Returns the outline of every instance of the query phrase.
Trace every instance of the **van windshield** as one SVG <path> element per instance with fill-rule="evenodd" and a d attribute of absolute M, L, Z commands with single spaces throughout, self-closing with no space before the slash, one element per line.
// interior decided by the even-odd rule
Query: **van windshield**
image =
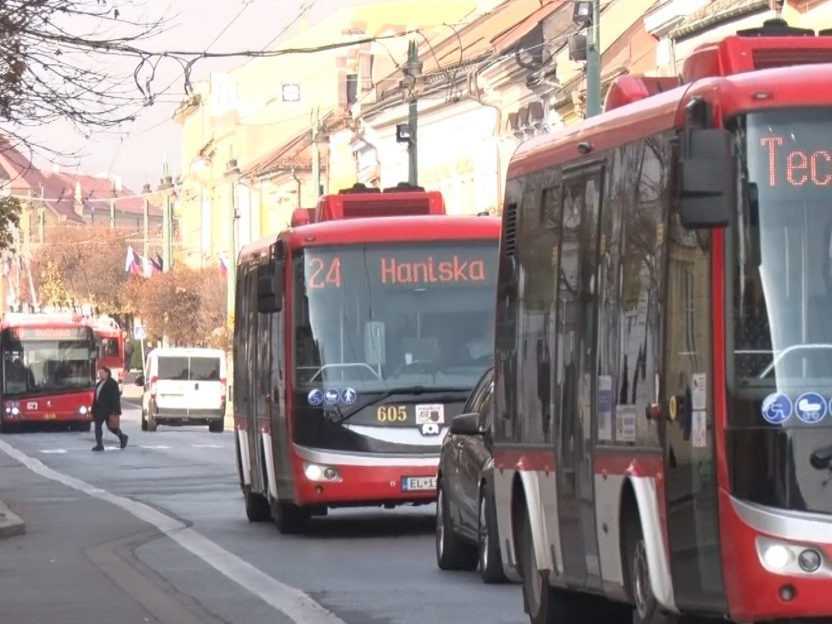
<path fill-rule="evenodd" d="M 216 357 L 196 357 L 174 356 L 165 356 L 158 359 L 159 378 L 163 380 L 198 381 L 220 381 L 220 360 Z"/>

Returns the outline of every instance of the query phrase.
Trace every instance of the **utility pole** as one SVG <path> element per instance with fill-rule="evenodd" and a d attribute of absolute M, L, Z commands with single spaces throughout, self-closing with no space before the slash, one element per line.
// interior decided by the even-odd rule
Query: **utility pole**
<path fill-rule="evenodd" d="M 116 211 L 116 203 L 115 198 L 110 198 L 110 229 L 115 229 Z"/>
<path fill-rule="evenodd" d="M 163 209 L 163 246 L 162 257 L 163 271 L 166 272 L 170 270 L 173 256 L 172 249 L 172 213 L 173 183 L 172 176 L 166 175 L 162 180 L 159 188 L 163 193 L 164 204 Z"/>
<path fill-rule="evenodd" d="M 320 146 L 319 142 L 320 138 L 320 116 L 319 107 L 314 107 L 312 114 L 312 179 L 314 187 L 314 194 L 316 203 L 321 194 L 321 173 Z"/>
<path fill-rule="evenodd" d="M 588 30 L 587 63 L 586 67 L 587 81 L 587 117 L 591 117 L 601 113 L 601 51 L 600 28 L 600 0 L 592 0 L 592 15 Z"/>
<path fill-rule="evenodd" d="M 233 325 L 235 314 L 235 302 L 237 250 L 238 242 L 238 224 L 239 218 L 236 195 L 237 191 L 237 185 L 240 175 L 240 170 L 236 159 L 232 159 L 228 161 L 225 176 L 230 182 L 231 191 L 230 212 L 231 221 L 230 225 L 231 229 L 231 256 L 229 260 L 227 272 L 227 321 L 230 331 L 233 331 Z"/>
<path fill-rule="evenodd" d="M 408 182 L 415 187 L 418 183 L 418 82 L 421 77 L 423 65 L 419 60 L 416 42 L 411 40 L 408 49 L 408 59 L 403 69 L 404 75 L 401 86 L 407 90 L 409 102 L 409 111 L 407 133 L 409 168 Z M 401 137 L 396 138 L 401 141 Z"/>

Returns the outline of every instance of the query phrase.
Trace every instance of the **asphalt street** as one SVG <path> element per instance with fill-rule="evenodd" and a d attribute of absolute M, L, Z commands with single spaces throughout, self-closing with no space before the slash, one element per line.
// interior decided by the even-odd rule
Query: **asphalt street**
<path fill-rule="evenodd" d="M 184 624 L 196 623 L 403 624 L 446 623 L 513 624 L 526 623 L 519 586 L 485 586 L 474 573 L 446 573 L 436 569 L 433 551 L 433 506 L 390 510 L 340 510 L 312 520 L 305 536 L 281 536 L 271 524 L 250 524 L 246 519 L 234 466 L 233 434 L 210 434 L 206 428 L 160 428 L 156 433 L 140 432 L 136 407 L 127 403 L 122 422 L 131 442 L 125 451 L 118 450 L 115 437 L 105 438 L 106 453 L 92 453 L 93 433 L 42 431 L 0 436 L 0 499 L 27 522 L 27 534 L 0 541 L 0 622 L 66 624 L 97 622 Z"/>

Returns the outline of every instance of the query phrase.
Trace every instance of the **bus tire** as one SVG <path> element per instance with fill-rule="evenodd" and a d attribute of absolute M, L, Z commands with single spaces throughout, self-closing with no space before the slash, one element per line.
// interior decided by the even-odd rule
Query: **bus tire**
<path fill-rule="evenodd" d="M 246 514 L 249 521 L 253 523 L 258 522 L 264 522 L 271 519 L 271 512 L 267 498 L 260 494 L 252 492 L 250 487 L 245 486 L 243 490 L 244 492 Z"/>
<path fill-rule="evenodd" d="M 638 514 L 632 512 L 627 515 L 623 528 L 623 551 L 625 584 L 628 595 L 632 603 L 632 624 L 671 624 L 677 620 L 674 616 L 662 611 L 652 591 L 649 569 L 646 554 L 645 541 Z"/>
<path fill-rule="evenodd" d="M 571 592 L 550 587 L 547 578 L 539 569 L 534 548 L 530 520 L 527 513 L 524 513 L 519 538 L 520 569 L 523 581 L 523 594 L 524 606 L 531 624 L 579 624 L 594 621 L 579 609 L 579 596 Z"/>
<path fill-rule="evenodd" d="M 295 534 L 303 532 L 310 515 L 309 510 L 292 503 L 272 501 L 272 517 L 277 528 L 281 534 Z"/>
<path fill-rule="evenodd" d="M 443 570 L 475 570 L 477 563 L 477 548 L 465 542 L 453 532 L 450 520 L 450 513 L 447 499 L 440 484 L 438 484 L 437 491 L 435 534 L 435 554 L 438 567 Z"/>
<path fill-rule="evenodd" d="M 486 583 L 502 583 L 507 580 L 503 571 L 500 548 L 493 487 L 486 481 L 480 489 L 479 503 L 478 540 L 478 566 L 482 580 Z"/>

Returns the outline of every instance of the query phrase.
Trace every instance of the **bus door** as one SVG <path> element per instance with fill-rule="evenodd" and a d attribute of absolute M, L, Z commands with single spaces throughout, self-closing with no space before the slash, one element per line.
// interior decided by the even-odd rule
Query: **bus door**
<path fill-rule="evenodd" d="M 556 390 L 556 408 L 560 413 L 558 434 L 556 439 L 558 506 L 562 556 L 565 580 L 572 586 L 600 586 L 600 571 L 595 523 L 591 434 L 596 391 L 596 376 L 594 370 L 597 334 L 596 328 L 597 288 L 596 276 L 603 169 L 598 166 L 573 172 L 565 177 L 562 189 L 562 232 L 558 295 Z"/>
<path fill-rule="evenodd" d="M 264 494 L 268 493 L 263 462 L 263 443 L 259 416 L 262 400 L 260 389 L 260 365 L 262 349 L 262 326 L 268 327 L 268 315 L 259 314 L 257 307 L 257 272 L 255 267 L 245 273 L 245 310 L 246 318 L 245 355 L 243 363 L 246 368 L 244 393 L 246 397 L 245 408 L 247 427 L 248 446 L 250 455 L 250 474 L 252 490 Z"/>
<path fill-rule="evenodd" d="M 674 213 L 669 222 L 664 371 L 664 442 L 667 518 L 672 578 L 675 601 L 683 609 L 725 611 L 725 602 L 720 557 L 716 473 L 714 459 L 714 438 L 711 312 L 711 279 L 710 232 L 684 230 Z"/>

